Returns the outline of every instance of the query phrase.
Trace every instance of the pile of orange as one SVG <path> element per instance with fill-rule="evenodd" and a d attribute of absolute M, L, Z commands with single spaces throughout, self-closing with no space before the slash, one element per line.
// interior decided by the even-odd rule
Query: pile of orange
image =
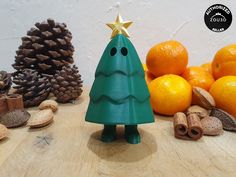
<path fill-rule="evenodd" d="M 188 54 L 186 48 L 180 43 L 176 41 L 168 41 L 156 45 L 150 49 L 147 55 L 146 62 L 148 70 L 156 77 L 161 76 L 165 74 L 174 74 L 178 75 L 182 74 L 185 70 L 188 63 Z"/>
<path fill-rule="evenodd" d="M 234 45 L 229 45 L 224 47 L 217 52 L 213 60 L 212 65 L 212 72 L 215 79 L 219 79 L 221 77 L 231 75 L 236 75 L 236 44 Z"/>
<path fill-rule="evenodd" d="M 148 85 L 154 78 L 155 80 L 155 76 L 149 71 L 148 70 L 146 64 L 143 64 L 142 63 L 145 74 L 145 79 Z"/>
<path fill-rule="evenodd" d="M 168 75 L 161 76 L 155 79 L 148 85 L 150 93 L 151 93 L 151 104 L 154 111 L 161 114 L 170 116 L 180 111 L 184 111 L 191 105 L 192 91 L 191 85 L 184 79 L 181 77 L 177 75 L 170 74 Z"/>
<path fill-rule="evenodd" d="M 210 91 L 211 94 L 214 98 L 216 102 L 216 106 L 222 109 L 231 114 L 236 118 L 236 106 L 235 108 L 236 102 L 236 76 L 224 76 L 219 79 L 211 86 Z"/>
<path fill-rule="evenodd" d="M 192 86 L 195 86 L 203 88 L 206 90 L 209 90 L 210 87 L 214 82 L 215 81 L 212 75 L 202 67 L 196 66 L 192 66 L 187 68 L 186 68 L 185 72 L 182 75 L 182 77 L 188 81 Z"/>
<path fill-rule="evenodd" d="M 192 95 L 192 86 L 197 86 L 203 88 L 211 93 L 215 99 L 218 107 L 236 116 L 236 109 L 234 109 L 236 93 L 236 45 L 229 45 L 219 50 L 216 54 L 212 62 L 206 63 L 199 66 L 188 66 L 188 53 L 185 47 L 179 42 L 171 40 L 171 41 L 162 42 L 152 47 L 149 51 L 146 58 L 146 64 L 143 64 L 145 72 L 145 78 L 148 85 L 151 97 L 151 104 L 154 112 L 165 115 L 172 115 L 177 112 L 186 110 L 191 105 Z"/>
<path fill-rule="evenodd" d="M 212 74 L 212 64 L 210 61 L 209 63 L 205 63 L 201 65 L 202 68 L 209 73 Z"/>

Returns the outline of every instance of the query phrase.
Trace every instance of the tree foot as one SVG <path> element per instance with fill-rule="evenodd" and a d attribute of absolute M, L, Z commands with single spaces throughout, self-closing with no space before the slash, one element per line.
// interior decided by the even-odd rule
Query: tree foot
<path fill-rule="evenodd" d="M 127 142 L 131 144 L 137 144 L 141 142 L 140 134 L 139 133 L 137 127 L 137 125 L 126 125 L 125 128 L 125 137 Z"/>
<path fill-rule="evenodd" d="M 109 143 L 110 142 L 114 141 L 116 138 L 116 125 L 104 125 L 104 127 L 101 137 L 101 141 Z"/>

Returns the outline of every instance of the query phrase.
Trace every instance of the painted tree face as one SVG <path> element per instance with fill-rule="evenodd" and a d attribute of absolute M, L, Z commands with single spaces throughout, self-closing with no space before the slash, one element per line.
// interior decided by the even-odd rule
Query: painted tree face
<path fill-rule="evenodd" d="M 129 57 L 129 50 L 131 53 L 132 57 L 138 57 L 135 49 L 131 42 L 130 43 L 129 39 L 122 35 L 118 35 L 110 41 L 110 42 L 107 46 L 102 56 L 102 58 L 106 57 L 110 57 L 118 59 L 121 58 L 125 57 Z M 108 53 L 109 55 L 109 56 L 107 55 Z"/>
<path fill-rule="evenodd" d="M 96 75 L 101 71 L 106 73 L 109 74 L 115 71 L 121 72 L 127 74 L 131 74 L 135 72 L 140 72 L 142 75 L 143 69 L 142 71 L 142 66 L 138 55 L 133 45 L 128 38 L 121 34 L 113 38 L 107 46 L 101 58 L 96 71 Z"/>
<path fill-rule="evenodd" d="M 121 54 L 124 56 L 127 56 L 128 52 L 128 49 L 126 47 L 122 47 L 120 50 L 120 51 L 117 52 L 117 48 L 116 47 L 112 47 L 114 48 L 111 48 L 110 53 L 111 56 L 115 56 L 117 53 L 118 55 Z"/>

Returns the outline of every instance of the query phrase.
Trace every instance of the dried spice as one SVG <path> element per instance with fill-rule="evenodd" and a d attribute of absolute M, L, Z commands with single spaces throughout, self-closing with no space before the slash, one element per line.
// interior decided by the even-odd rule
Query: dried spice
<path fill-rule="evenodd" d="M 222 110 L 217 108 L 213 108 L 211 111 L 210 116 L 212 116 L 217 117 L 220 121 L 221 119 L 221 121 L 223 125 L 223 129 L 225 130 L 232 131 L 236 131 L 236 118 L 231 115 L 228 113 Z"/>
<path fill-rule="evenodd" d="M 175 136 L 183 136 L 187 134 L 188 130 L 187 118 L 185 114 L 181 112 L 177 112 L 174 116 L 174 126 Z"/>
<path fill-rule="evenodd" d="M 11 111 L 0 117 L 0 123 L 4 125 L 8 128 L 18 127 L 23 125 L 26 124 L 26 123 L 30 117 L 30 114 L 25 110 L 13 110 L 15 111 Z"/>
<path fill-rule="evenodd" d="M 182 112 L 177 112 L 174 116 L 174 127 L 175 137 L 180 139 L 191 140 L 196 140 L 200 139 L 203 135 L 203 131 L 200 119 L 197 115 L 198 114 L 189 114 L 186 118 L 186 115 Z"/>
<path fill-rule="evenodd" d="M 6 95 L 0 95 L 0 116 L 3 115 L 8 112 L 7 97 Z"/>
<path fill-rule="evenodd" d="M 197 114 L 191 114 L 187 116 L 188 128 L 188 134 L 193 140 L 197 140 L 201 138 L 203 135 L 203 130 L 200 119 Z"/>
<path fill-rule="evenodd" d="M 22 95 L 16 94 L 11 94 L 7 95 L 7 101 L 8 111 L 13 111 L 17 109 L 21 109 L 22 110 L 24 109 L 24 105 Z"/>

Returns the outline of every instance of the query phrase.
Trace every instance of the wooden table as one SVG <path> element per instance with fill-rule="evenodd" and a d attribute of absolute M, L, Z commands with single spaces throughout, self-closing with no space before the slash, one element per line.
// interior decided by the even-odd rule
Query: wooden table
<path fill-rule="evenodd" d="M 88 102 L 88 91 L 86 90 L 78 101 L 74 104 L 59 105 L 59 111 L 56 113 L 54 123 L 47 127 L 40 129 L 29 129 L 25 127 L 10 130 L 10 137 L 0 142 L 0 177 L 92 177 L 96 176 L 107 177 L 202 177 L 236 177 L 236 133 L 226 132 L 222 135 L 217 137 L 204 137 L 197 142 L 174 139 L 173 132 L 172 118 L 157 116 L 155 123 L 146 125 L 141 125 L 139 129 L 142 137 L 142 142 L 137 145 L 133 145 L 127 144 L 123 138 L 123 127 L 119 127 L 119 140 L 109 144 L 102 143 L 99 139 L 102 127 L 101 125 L 94 124 L 85 122 L 84 119 Z M 36 111 L 36 109 L 31 109 L 30 112 Z"/>

